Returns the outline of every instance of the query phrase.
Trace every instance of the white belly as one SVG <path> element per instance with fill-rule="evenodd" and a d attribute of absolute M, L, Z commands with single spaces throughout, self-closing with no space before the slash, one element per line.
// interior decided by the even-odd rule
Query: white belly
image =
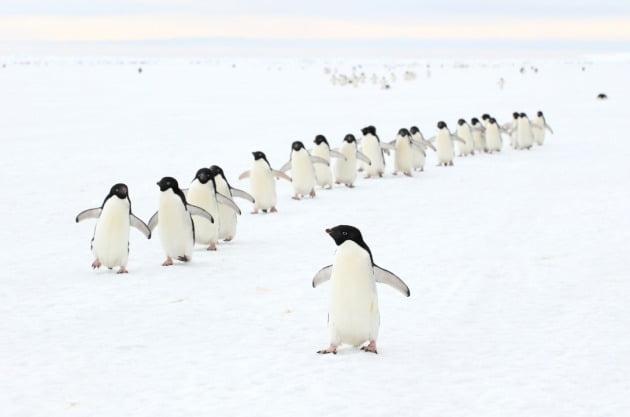
<path fill-rule="evenodd" d="M 528 121 L 519 119 L 518 128 L 518 144 L 519 148 L 524 149 L 531 147 L 533 143 L 533 136 L 531 127 Z"/>
<path fill-rule="evenodd" d="M 382 153 L 381 146 L 377 139 L 372 135 L 371 134 L 364 136 L 362 142 L 362 152 L 371 160 L 371 165 L 364 164 L 364 167 L 368 176 L 379 176 L 383 174 L 384 170 L 384 163 Z"/>
<path fill-rule="evenodd" d="M 462 126 L 458 126 L 457 130 L 457 134 L 460 138 L 464 140 L 464 144 L 458 142 L 459 151 L 460 155 L 464 156 L 470 154 L 474 148 L 474 144 L 471 131 L 467 124 Z"/>
<path fill-rule="evenodd" d="M 489 124 L 486 130 L 486 146 L 489 151 L 496 151 L 500 150 L 502 145 L 501 140 L 500 133 L 497 124 Z"/>
<path fill-rule="evenodd" d="M 291 173 L 293 189 L 295 194 L 304 196 L 310 193 L 314 188 L 316 181 L 314 167 L 306 150 L 302 149 L 298 152 L 292 151 L 291 168 Z"/>
<path fill-rule="evenodd" d="M 436 156 L 438 160 L 438 163 L 448 163 L 452 161 L 454 157 L 454 150 L 452 141 L 448 132 L 438 132 L 436 140 Z"/>
<path fill-rule="evenodd" d="M 476 130 L 474 130 L 472 134 L 473 141 L 474 145 L 474 150 L 477 151 L 481 151 L 485 150 L 485 141 L 484 137 L 483 132 Z"/>
<path fill-rule="evenodd" d="M 356 179 L 357 173 L 356 146 L 344 141 L 340 148 L 340 152 L 347 158 L 345 160 L 340 158 L 336 159 L 334 169 L 335 181 L 348 185 L 352 185 Z"/>
<path fill-rule="evenodd" d="M 532 122 L 534 125 L 538 127 L 538 129 L 534 129 L 532 130 L 534 141 L 535 143 L 539 145 L 543 145 L 545 137 L 545 130 L 544 126 L 545 126 L 543 119 L 539 117 L 536 117 Z"/>
<path fill-rule="evenodd" d="M 264 160 L 256 160 L 250 172 L 250 191 L 255 200 L 254 210 L 266 210 L 270 209 L 276 205 L 276 187 L 275 180 L 269 167 Z"/>
<path fill-rule="evenodd" d="M 212 223 L 207 219 L 197 216 L 192 216 L 195 229 L 195 242 L 198 243 L 208 245 L 212 243 L 216 244 L 218 240 L 219 222 L 217 202 L 211 182 L 204 184 L 195 179 L 192 183 L 187 194 L 187 199 L 190 204 L 195 205 L 202 208 L 212 215 L 216 223 Z"/>
<path fill-rule="evenodd" d="M 130 226 L 129 215 L 129 205 L 127 199 L 123 200 L 113 196 L 108 199 L 104 206 L 96 225 L 92 245 L 92 251 L 95 257 L 106 267 L 111 268 L 118 266 L 126 266 L 128 258 L 129 238 L 129 230 Z"/>
<path fill-rule="evenodd" d="M 329 293 L 329 331 L 331 342 L 336 345 L 344 344 L 358 345 L 368 341 L 376 341 L 380 322 L 378 300 L 371 261 L 368 253 L 352 241 L 347 241 L 338 247 L 333 264 Z"/>
<path fill-rule="evenodd" d="M 191 259 L 194 242 L 193 241 L 192 221 L 189 213 L 183 205 L 179 197 L 170 190 L 161 193 L 159 204 L 158 227 L 161 241 L 163 249 L 168 257 L 175 258 L 185 256 Z"/>
<path fill-rule="evenodd" d="M 412 168 L 412 151 L 411 146 L 408 139 L 406 138 L 399 137 L 396 142 L 395 157 L 395 172 L 402 172 L 407 174 L 411 174 Z"/>
<path fill-rule="evenodd" d="M 236 235 L 237 216 L 236 212 L 230 207 L 220 204 L 218 206 L 219 239 L 231 239 Z M 215 181 L 218 192 L 226 196 L 231 197 L 231 193 L 228 185 L 222 177 L 216 175 Z"/>
<path fill-rule="evenodd" d="M 322 187 L 326 187 L 332 185 L 332 172 L 329 166 L 324 164 L 316 163 L 312 165 L 315 166 L 314 167 L 317 184 Z M 324 143 L 315 146 L 312 151 L 312 155 L 320 157 L 330 162 L 330 154 L 328 146 Z"/>

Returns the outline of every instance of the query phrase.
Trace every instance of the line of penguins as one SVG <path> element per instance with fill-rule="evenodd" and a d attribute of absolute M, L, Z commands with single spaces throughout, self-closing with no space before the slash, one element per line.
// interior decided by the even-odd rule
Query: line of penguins
<path fill-rule="evenodd" d="M 231 186 L 221 168 L 216 165 L 199 169 L 188 189 L 182 189 L 174 177 L 165 177 L 156 183 L 160 190 L 158 209 L 147 224 L 132 213 L 128 186 L 122 183 L 113 185 L 100 207 L 87 209 L 78 214 L 75 220 L 97 219 L 91 243 L 93 257 L 92 268 L 118 268 L 117 273 L 127 273 L 130 228 L 134 227 L 149 239 L 159 223 L 160 240 L 167 259 L 161 264 L 168 267 L 176 259 L 182 262 L 190 262 L 195 244 L 205 245 L 208 250 L 216 250 L 219 240 L 230 241 L 235 237 L 237 216 L 242 213 L 233 198 L 242 198 L 254 204 L 252 214 L 276 212 L 276 179 L 284 179 L 292 183 L 294 194 L 291 198 L 299 200 L 306 196 L 315 197 L 315 185 L 329 190 L 333 183 L 353 187 L 359 172 L 365 172 L 365 178 L 384 176 L 385 154 L 394 153 L 394 174 L 412 175 L 413 171 L 423 171 L 427 148 L 435 151 L 439 166 L 452 166 L 457 143 L 459 156 L 474 155 L 475 151 L 491 153 L 500 151 L 503 143 L 502 134 L 508 134 L 513 149 L 528 150 L 535 144 L 543 145 L 546 130 L 554 133 L 540 110 L 536 118 L 530 122 L 525 113 L 515 111 L 511 121 L 500 126 L 491 115 L 484 114 L 481 119 L 472 118 L 470 124 L 463 119 L 458 119 L 456 131 L 451 132 L 444 121 L 438 122 L 436 134 L 427 140 L 416 126 L 400 129 L 395 139 L 389 142 L 381 142 L 373 125 L 361 129 L 362 137 L 358 142 L 353 134 L 346 135 L 339 149 L 331 149 L 324 135 L 316 135 L 314 148 L 309 152 L 301 141 L 292 142 L 290 159 L 278 170 L 272 168 L 263 152 L 253 151 L 254 162 L 251 169 L 242 173 L 238 179 L 250 179 L 250 193 Z M 349 225 L 340 225 L 326 230 L 337 246 L 333 263 L 321 269 L 312 280 L 313 288 L 330 280 L 328 324 L 330 345 L 317 353 L 336 353 L 339 345 L 348 344 L 369 352 L 377 353 L 376 343 L 380 322 L 376 289 L 376 282 L 387 284 L 409 298 L 410 290 L 400 277 L 374 263 L 372 254 L 359 229 Z M 336 160 L 331 170 L 331 157 Z"/>

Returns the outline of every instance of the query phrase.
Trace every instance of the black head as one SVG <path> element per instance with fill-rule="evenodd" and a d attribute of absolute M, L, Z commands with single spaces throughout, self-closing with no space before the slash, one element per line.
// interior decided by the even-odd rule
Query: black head
<path fill-rule="evenodd" d="M 439 121 L 437 124 L 437 128 L 439 129 L 443 129 L 448 127 L 447 126 L 445 122 L 443 121 Z"/>
<path fill-rule="evenodd" d="M 412 126 L 410 129 L 410 134 L 416 134 L 420 132 L 419 128 L 416 126 Z"/>
<path fill-rule="evenodd" d="M 354 242 L 363 248 L 369 253 L 373 263 L 372 255 L 370 249 L 364 241 L 361 232 L 355 227 L 348 225 L 338 225 L 338 226 L 325 230 L 333 239 L 338 246 L 349 240 Z"/>
<path fill-rule="evenodd" d="M 478 119 L 475 117 L 474 116 L 471 120 L 471 123 L 473 126 L 479 123 L 479 119 Z"/>
<path fill-rule="evenodd" d="M 114 195 L 120 199 L 126 199 L 128 196 L 128 187 L 123 183 L 118 183 L 111 187 L 111 188 L 109 193 L 107 197 L 108 198 Z"/>
<path fill-rule="evenodd" d="M 460 118 L 457 123 L 459 126 L 463 126 L 465 123 L 466 125 L 466 123 L 465 119 L 462 119 Z"/>
<path fill-rule="evenodd" d="M 362 128 L 361 131 L 364 136 L 371 133 L 371 126 L 369 126 Z"/>
<path fill-rule="evenodd" d="M 377 135 L 375 126 L 371 125 L 367 127 L 370 129 L 370 133 L 374 135 L 375 136 Z"/>
<path fill-rule="evenodd" d="M 496 123 L 496 119 L 492 117 L 491 116 L 488 120 L 488 121 L 490 124 L 494 124 Z"/>
<path fill-rule="evenodd" d="M 344 137 L 343 141 L 350 143 L 356 143 L 356 139 L 354 135 L 350 134 L 348 134 Z"/>
<path fill-rule="evenodd" d="M 522 118 L 527 118 L 527 117 L 526 113 L 522 112 L 518 115 Z"/>
<path fill-rule="evenodd" d="M 325 136 L 321 135 L 317 135 L 314 140 L 314 142 L 316 145 L 320 145 L 322 143 L 326 143 L 324 144 L 329 145 Z"/>
<path fill-rule="evenodd" d="M 537 114 L 538 117 L 543 117 L 543 113 L 542 111 L 538 111 Z"/>
<path fill-rule="evenodd" d="M 405 128 L 401 128 L 398 132 L 398 136 L 399 135 L 402 137 L 410 136 L 410 134 L 409 130 Z"/>
<path fill-rule="evenodd" d="M 164 192 L 165 191 L 169 189 L 173 189 L 174 192 L 179 191 L 179 188 L 177 180 L 172 177 L 164 177 L 156 184 L 160 187 L 160 191 Z"/>
<path fill-rule="evenodd" d="M 305 148 L 303 143 L 300 141 L 294 141 L 292 144 L 292 150 L 295 151 L 300 151 L 300 150 Z"/>
<path fill-rule="evenodd" d="M 259 151 L 256 151 L 252 152 L 252 156 L 253 155 L 255 160 L 259 160 L 262 159 L 266 161 L 267 160 L 265 155 L 263 152 Z"/>
<path fill-rule="evenodd" d="M 514 119 L 518 119 L 520 116 L 519 112 L 513 112 L 513 117 Z"/>
<path fill-rule="evenodd" d="M 214 174 L 211 169 L 207 168 L 202 168 L 197 171 L 197 172 L 195 176 L 195 180 L 196 178 L 200 183 L 205 184 L 209 181 L 214 178 Z"/>
<path fill-rule="evenodd" d="M 213 165 L 209 167 L 210 171 L 212 172 L 214 176 L 221 175 L 219 176 L 225 177 L 224 172 L 221 167 L 216 165 Z"/>
<path fill-rule="evenodd" d="M 482 116 L 482 120 L 486 121 L 487 120 L 491 117 L 490 116 L 489 114 L 483 114 Z"/>

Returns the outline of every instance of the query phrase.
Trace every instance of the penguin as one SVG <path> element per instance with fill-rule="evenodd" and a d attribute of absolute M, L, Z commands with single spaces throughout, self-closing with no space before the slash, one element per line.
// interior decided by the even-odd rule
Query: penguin
<path fill-rule="evenodd" d="M 465 141 L 462 143 L 458 143 L 459 152 L 459 156 L 463 156 L 474 155 L 474 144 L 472 131 L 471 126 L 467 123 L 465 119 L 460 118 L 457 123 L 456 134 Z"/>
<path fill-rule="evenodd" d="M 518 139 L 517 149 L 524 150 L 524 149 L 529 150 L 533 145 L 533 141 L 534 141 L 532 125 L 530 121 L 525 113 L 521 112 L 519 116 L 517 127 L 517 141 Z"/>
<path fill-rule="evenodd" d="M 221 204 L 219 207 L 218 215 L 219 231 L 219 239 L 227 242 L 233 240 L 236 234 L 237 212 L 231 207 Z M 219 166 L 213 165 L 209 168 L 213 175 L 217 192 L 232 199 L 236 197 L 244 199 L 254 204 L 255 200 L 250 194 L 245 191 L 232 187 L 226 179 L 223 169 Z"/>
<path fill-rule="evenodd" d="M 91 249 L 95 259 L 92 264 L 93 270 L 103 265 L 110 269 L 118 265 L 118 274 L 127 273 L 126 267 L 129 253 L 129 229 L 131 225 L 150 239 L 152 233 L 146 224 L 132 213 L 130 199 L 128 195 L 128 187 L 122 183 L 118 183 L 112 186 L 100 207 L 85 210 L 78 214 L 74 221 L 78 222 L 96 217 L 97 221 L 91 243 Z"/>
<path fill-rule="evenodd" d="M 363 163 L 363 169 L 365 172 L 365 178 L 377 177 L 383 177 L 385 166 L 385 159 L 383 153 L 383 147 L 386 145 L 381 143 L 374 126 L 370 125 L 361 129 L 362 134 L 361 151 L 371 162 L 371 164 Z"/>
<path fill-rule="evenodd" d="M 485 135 L 486 143 L 486 147 L 489 153 L 500 152 L 502 147 L 501 127 L 497 123 L 495 118 L 489 117 L 487 125 Z"/>
<path fill-rule="evenodd" d="M 294 191 L 293 199 L 297 200 L 301 200 L 304 196 L 308 195 L 313 198 L 316 196 L 315 188 L 316 180 L 314 164 L 318 164 L 329 165 L 329 162 L 323 158 L 316 156 L 311 156 L 301 141 L 293 141 L 291 149 L 290 160 L 281 167 L 280 171 L 284 172 L 290 169 L 291 171 L 292 183 Z"/>
<path fill-rule="evenodd" d="M 511 121 L 506 123 L 502 125 L 503 130 L 509 134 L 510 140 L 510 146 L 515 149 L 518 147 L 518 120 L 520 116 L 520 112 L 513 112 L 513 117 Z"/>
<path fill-rule="evenodd" d="M 250 190 L 252 195 L 255 200 L 254 206 L 252 214 L 257 214 L 260 209 L 265 213 L 269 212 L 273 213 L 277 212 L 276 203 L 276 187 L 274 177 L 285 179 L 291 182 L 291 178 L 281 171 L 272 169 L 264 153 L 260 151 L 255 151 L 251 153 L 255 159 L 251 170 L 243 172 L 239 177 L 239 180 L 250 178 Z"/>
<path fill-rule="evenodd" d="M 191 260 L 195 239 L 195 230 L 192 215 L 199 216 L 214 224 L 214 218 L 207 211 L 197 206 L 189 204 L 176 179 L 171 177 L 163 177 L 157 184 L 160 189 L 158 211 L 150 218 L 148 226 L 152 232 L 159 223 L 160 227 L 160 240 L 167 257 L 162 266 L 169 266 L 173 264 L 173 257 L 185 263 Z"/>
<path fill-rule="evenodd" d="M 344 155 L 345 159 L 338 159 L 334 167 L 335 184 L 343 184 L 350 188 L 354 188 L 354 181 L 356 180 L 357 172 L 357 159 L 361 160 L 367 164 L 371 165 L 370 159 L 365 156 L 364 154 L 357 150 L 357 141 L 353 134 L 347 134 L 344 138 L 341 147 L 339 148 L 339 152 Z"/>
<path fill-rule="evenodd" d="M 424 167 L 426 159 L 426 148 L 429 147 L 435 151 L 435 148 L 432 143 L 425 139 L 421 132 L 417 126 L 412 126 L 409 130 L 414 146 L 412 146 L 412 168 L 417 171 L 424 171 Z"/>
<path fill-rule="evenodd" d="M 451 134 L 445 122 L 439 121 L 437 125 L 437 132 L 435 136 L 429 140 L 431 141 L 435 140 L 436 154 L 438 161 L 438 165 L 450 166 L 454 165 L 453 161 L 454 155 L 454 149 L 453 142 L 457 141 L 461 143 L 465 143 L 464 140 L 455 135 Z"/>
<path fill-rule="evenodd" d="M 484 135 L 485 131 L 485 128 L 477 118 L 471 118 L 471 127 L 474 146 L 474 150 L 479 152 L 486 151 L 485 139 Z"/>
<path fill-rule="evenodd" d="M 394 169 L 393 174 L 397 175 L 398 172 L 402 172 L 406 176 L 412 176 L 413 169 L 412 160 L 412 148 L 419 145 L 414 145 L 414 144 L 409 131 L 405 128 L 401 128 L 398 133 L 397 137 L 394 141 L 395 147 Z"/>
<path fill-rule="evenodd" d="M 219 238 L 219 206 L 226 206 L 237 214 L 241 213 L 239 208 L 235 204 L 232 199 L 218 192 L 215 183 L 215 176 L 209 168 L 201 168 L 197 172 L 186 194 L 187 203 L 200 207 L 209 213 L 216 221 L 211 222 L 204 218 L 196 215 L 192 217 L 194 225 L 195 235 L 195 243 L 207 245 L 207 250 L 215 251 Z"/>
<path fill-rule="evenodd" d="M 328 190 L 332 188 L 332 172 L 330 166 L 330 157 L 345 158 L 343 155 L 336 151 L 330 149 L 329 144 L 325 136 L 320 134 L 315 137 L 314 141 L 315 145 L 311 151 L 311 155 L 318 157 L 328 162 L 328 164 L 318 163 L 314 164 L 315 173 L 317 185 Z"/>
<path fill-rule="evenodd" d="M 323 268 L 313 277 L 312 286 L 315 288 L 326 281 L 330 281 L 328 313 L 329 347 L 318 351 L 319 354 L 337 353 L 337 349 L 342 343 L 356 346 L 363 345 L 360 350 L 377 353 L 376 343 L 378 336 L 380 321 L 376 283 L 386 283 L 407 297 L 411 296 L 409 288 L 399 277 L 375 264 L 372 254 L 359 229 L 348 225 L 340 225 L 326 230 L 338 246 L 332 264 Z"/>
<path fill-rule="evenodd" d="M 546 129 L 553 135 L 553 129 L 547 124 L 546 120 L 542 111 L 538 111 L 536 117 L 532 121 L 533 126 L 537 126 L 534 130 L 533 128 L 534 142 L 540 146 L 544 144 Z"/>

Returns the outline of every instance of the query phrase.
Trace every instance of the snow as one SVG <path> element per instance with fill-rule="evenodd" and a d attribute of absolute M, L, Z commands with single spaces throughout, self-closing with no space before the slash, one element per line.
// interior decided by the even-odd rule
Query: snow
<path fill-rule="evenodd" d="M 0 407 L 2 416 L 315 416 L 621 416 L 630 408 L 630 314 L 627 254 L 630 204 L 627 181 L 630 177 L 628 61 L 440 61 L 350 62 L 315 60 L 140 60 L 101 58 L 14 60 L 0 59 L 2 163 L 1 225 L 3 246 L 0 310 Z M 454 167 L 435 167 L 435 154 L 429 153 L 426 171 L 411 178 L 391 175 L 394 160 L 390 156 L 385 178 L 365 180 L 360 176 L 354 189 L 317 190 L 317 198 L 293 201 L 290 183 L 278 181 L 278 214 L 248 215 L 251 205 L 243 200 L 236 239 L 211 253 L 198 246 L 191 263 L 161 267 L 164 256 L 157 235 L 149 241 L 132 229 L 128 274 L 91 269 L 90 243 L 94 222 L 73 223 L 78 211 L 100 205 L 112 184 L 124 181 L 129 187 L 133 212 L 146 221 L 157 208 L 159 178 L 170 175 L 187 185 L 200 166 L 221 165 L 234 187 L 249 189 L 237 176 L 252 165 L 251 151 L 262 150 L 276 169 L 286 162 L 294 139 L 310 143 L 321 132 L 337 147 L 346 133 L 360 134 L 360 127 L 375 125 L 382 140 L 392 140 L 399 128 L 418 125 L 426 137 L 434 135 L 437 120 L 445 120 L 453 132 L 456 120 L 490 113 L 504 124 L 517 109 L 531 115 L 542 109 L 555 133 L 531 151 L 514 151 L 505 145 L 501 154 L 456 158 Z M 316 350 L 327 346 L 327 285 L 312 290 L 310 281 L 320 267 L 331 263 L 335 246 L 323 229 L 340 224 L 359 226 L 378 264 L 400 275 L 412 290 L 410 299 L 379 284 L 381 324 L 377 356 L 346 346 L 336 355 L 317 356 Z M 353 66 L 369 80 L 358 87 L 332 85 L 324 67 L 351 75 Z M 388 91 L 370 83 L 370 75 L 387 76 L 393 71 L 398 77 Z M 404 71 L 416 71 L 417 79 L 404 82 Z M 594 100 L 601 91 L 609 95 L 607 102 Z"/>

